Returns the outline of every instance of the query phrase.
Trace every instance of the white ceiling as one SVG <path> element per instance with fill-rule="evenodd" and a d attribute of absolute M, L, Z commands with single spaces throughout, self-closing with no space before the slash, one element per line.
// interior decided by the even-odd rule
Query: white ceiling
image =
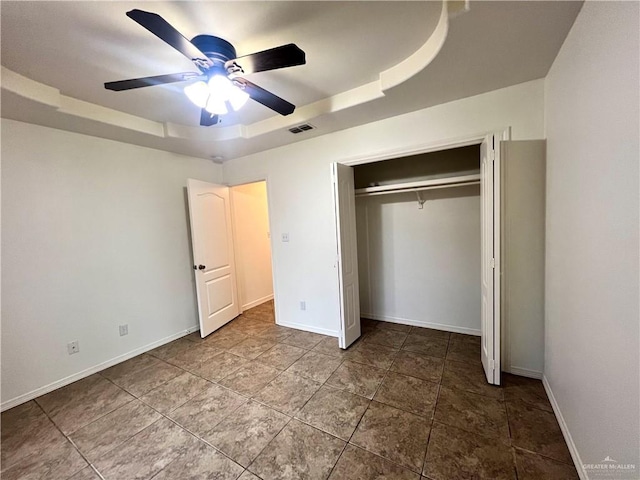
<path fill-rule="evenodd" d="M 382 89 L 373 97 L 352 90 L 366 84 L 375 86 L 382 72 L 396 66 L 437 36 L 442 4 L 438 1 L 266 2 L 101 2 L 83 1 L 63 2 L 1 1 L 1 61 L 3 68 L 2 113 L 4 117 L 207 158 L 218 154 L 228 159 L 292 142 L 545 76 L 580 8 L 581 1 L 523 2 L 471 2 L 469 11 L 451 18 L 440 53 L 424 68 L 412 73 L 412 77 L 392 88 Z M 190 61 L 124 15 L 134 7 L 160 14 L 188 38 L 207 32 L 231 41 L 240 55 L 292 42 L 306 51 L 307 65 L 251 75 L 246 78 L 299 106 L 297 113 L 285 118 L 254 102 L 250 102 L 239 112 L 225 116 L 223 125 L 199 128 L 199 110 L 182 94 L 183 83 L 121 92 L 105 91 L 103 82 L 175 72 L 196 71 Z M 318 130 L 294 136 L 285 129 L 301 119 L 316 125 Z M 330 97 L 329 105 L 347 101 L 348 106 L 319 109 L 302 107 Z M 52 99 L 57 94 L 61 99 L 43 102 L 39 96 L 44 89 Z M 71 106 L 69 97 L 89 103 Z M 4 86 L 11 73 L 14 87 Z M 119 111 L 136 117 L 118 116 Z"/>

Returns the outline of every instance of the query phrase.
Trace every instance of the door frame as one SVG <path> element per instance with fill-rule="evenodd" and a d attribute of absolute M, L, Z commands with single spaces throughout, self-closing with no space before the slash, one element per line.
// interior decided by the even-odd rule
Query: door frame
<path fill-rule="evenodd" d="M 270 247 L 272 274 L 273 293 L 274 309 L 275 323 L 279 325 L 278 320 L 280 316 L 278 312 L 277 287 L 276 265 L 274 253 L 273 220 L 273 210 L 272 205 L 271 184 L 269 180 L 269 175 L 258 175 L 258 176 L 245 179 L 232 183 L 226 183 L 229 189 L 239 186 L 261 182 L 266 182 L 268 219 L 270 239 Z M 234 243 L 235 241 L 235 218 L 232 207 L 232 227 L 234 234 Z M 243 312 L 242 305 L 240 305 L 241 313 Z"/>
<path fill-rule="evenodd" d="M 462 147 L 482 144 L 488 136 L 493 135 L 495 140 L 494 185 L 494 252 L 495 256 L 494 281 L 494 320 L 494 329 L 498 331 L 493 333 L 500 341 L 500 347 L 494 350 L 494 357 L 499 361 L 496 369 L 497 382 L 499 386 L 502 368 L 501 359 L 503 345 L 501 305 L 500 301 L 495 301 L 497 292 L 499 300 L 501 296 L 501 227 L 502 205 L 500 192 L 501 188 L 500 151 L 500 142 L 511 140 L 511 127 L 505 127 L 446 139 L 438 140 L 403 148 L 384 151 L 375 154 L 361 155 L 334 160 L 343 165 L 353 166 L 374 163 L 380 161 L 400 158 L 419 154 L 430 153 Z"/>

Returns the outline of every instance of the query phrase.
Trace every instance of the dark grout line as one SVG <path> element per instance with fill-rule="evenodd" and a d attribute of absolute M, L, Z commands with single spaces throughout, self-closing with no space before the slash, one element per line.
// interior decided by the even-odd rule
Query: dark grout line
<path fill-rule="evenodd" d="M 201 437 L 187 428 L 166 415 L 154 409 L 157 413 L 161 415 L 163 418 L 168 420 L 179 428 L 183 430 L 198 440 L 204 443 L 230 460 L 241 467 L 245 468 L 205 439 Z M 221 422 L 240 408 L 248 402 L 243 402 L 235 409 L 226 416 L 221 419 L 219 423 Z M 125 441 L 130 440 L 151 426 L 147 427 Z M 158 473 L 167 468 L 168 465 L 161 469 Z M 161 418 L 156 421 L 152 425 L 162 420 Z M 215 428 L 216 424 L 212 429 Z"/>
<path fill-rule="evenodd" d="M 441 388 L 443 384 L 439 383 L 433 409 L 431 416 L 430 422 L 429 433 L 425 450 L 422 468 L 421 476 L 425 471 L 427 460 L 428 451 L 434 424 L 435 422 L 436 412 L 440 398 Z"/>
<path fill-rule="evenodd" d="M 53 420 L 40 404 L 34 398 L 34 402 L 51 423 L 60 433 L 66 441 L 68 441 L 77 452 L 83 459 L 92 470 L 98 475 L 101 480 L 105 480 L 98 470 L 94 466 L 79 449 L 75 443 L 70 437 L 70 435 L 65 434 L 57 424 Z M 85 466 L 77 472 L 74 472 L 72 476 L 86 468 Z M 122 406 L 127 405 L 130 401 L 122 405 Z M 108 413 L 100 417 L 101 418 L 108 414 Z M 94 422 L 90 422 L 88 425 Z"/>
<path fill-rule="evenodd" d="M 513 441 L 512 428 L 508 410 L 507 406 L 507 402 L 505 398 L 504 402 L 504 406 L 505 414 L 507 421 L 507 425 L 509 434 L 509 438 L 512 445 Z M 515 456 L 514 458 L 514 463 L 515 461 Z"/>
<path fill-rule="evenodd" d="M 288 418 L 287 422 L 283 425 L 283 426 L 273 437 L 260 451 L 251 461 L 247 467 L 243 467 L 247 471 L 252 472 L 250 473 L 254 473 L 249 470 L 249 468 L 255 461 L 267 448 L 277 437 L 291 422 L 294 418 L 295 417 L 291 416 L 285 414 Z M 259 475 L 255 474 L 253 474 L 257 476 Z"/>
<path fill-rule="evenodd" d="M 371 400 L 372 402 L 380 389 L 390 371 L 390 367 L 387 369 L 386 369 L 381 381 L 380 382 L 376 388 L 371 398 Z M 384 402 L 380 402 L 378 403 L 382 403 Z"/>
<path fill-rule="evenodd" d="M 326 478 L 330 478 L 332 474 L 339 462 L 346 449 L 349 444 L 349 442 L 345 442 L 341 451 L 337 458 L 337 459 L 333 465 Z"/>
<path fill-rule="evenodd" d="M 512 444 L 510 448 L 511 450 L 513 464 L 514 474 L 515 474 L 514 477 L 516 480 L 519 480 L 519 476 L 517 466 L 516 457 L 516 453 L 515 449 Z"/>
<path fill-rule="evenodd" d="M 515 450 L 520 450 L 528 453 L 534 455 L 547 459 L 566 465 L 570 466 L 575 468 L 575 464 L 572 462 L 566 462 L 549 456 L 542 453 L 527 449 L 523 447 L 515 445 L 511 445 L 511 447 Z"/>
<path fill-rule="evenodd" d="M 87 462 L 89 467 L 96 473 L 101 480 L 105 480 L 104 476 L 100 473 L 93 463 L 89 461 L 87 457 L 82 453 L 73 440 L 69 437 L 67 437 L 68 440 L 78 452 L 83 459 Z M 71 479 L 75 474 L 75 473 L 70 477 Z"/>

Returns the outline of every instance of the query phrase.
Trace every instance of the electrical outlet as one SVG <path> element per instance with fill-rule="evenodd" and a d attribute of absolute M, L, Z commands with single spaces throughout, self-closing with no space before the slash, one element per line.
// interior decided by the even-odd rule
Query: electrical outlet
<path fill-rule="evenodd" d="M 119 332 L 120 336 L 123 336 L 128 335 L 128 324 L 124 324 L 119 326 Z"/>
<path fill-rule="evenodd" d="M 79 343 L 78 341 L 75 341 L 68 343 L 67 347 L 68 349 L 68 354 L 70 355 L 74 354 L 79 353 Z"/>
<path fill-rule="evenodd" d="M 287 233 L 283 233 L 282 236 L 282 242 L 289 242 L 289 234 Z"/>
<path fill-rule="evenodd" d="M 305 311 L 306 309 L 306 302 L 304 301 L 300 301 L 300 310 Z"/>

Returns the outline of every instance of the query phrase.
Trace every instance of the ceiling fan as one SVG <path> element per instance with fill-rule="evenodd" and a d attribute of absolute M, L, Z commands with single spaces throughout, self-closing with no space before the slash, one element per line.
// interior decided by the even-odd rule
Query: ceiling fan
<path fill-rule="evenodd" d="M 209 35 L 198 35 L 190 40 L 186 38 L 158 14 L 135 9 L 127 12 L 127 16 L 132 19 L 191 60 L 200 72 L 185 72 L 132 79 L 105 83 L 105 88 L 114 91 L 120 91 L 163 84 L 197 80 L 185 87 L 185 93 L 191 101 L 201 108 L 200 126 L 208 126 L 218 124 L 219 116 L 228 112 L 229 106 L 234 110 L 240 109 L 249 98 L 283 115 L 289 115 L 295 110 L 295 106 L 289 102 L 247 80 L 239 75 L 259 72 L 306 64 L 305 52 L 294 44 L 288 44 L 236 58 L 236 51 L 232 44 L 221 38 Z"/>

